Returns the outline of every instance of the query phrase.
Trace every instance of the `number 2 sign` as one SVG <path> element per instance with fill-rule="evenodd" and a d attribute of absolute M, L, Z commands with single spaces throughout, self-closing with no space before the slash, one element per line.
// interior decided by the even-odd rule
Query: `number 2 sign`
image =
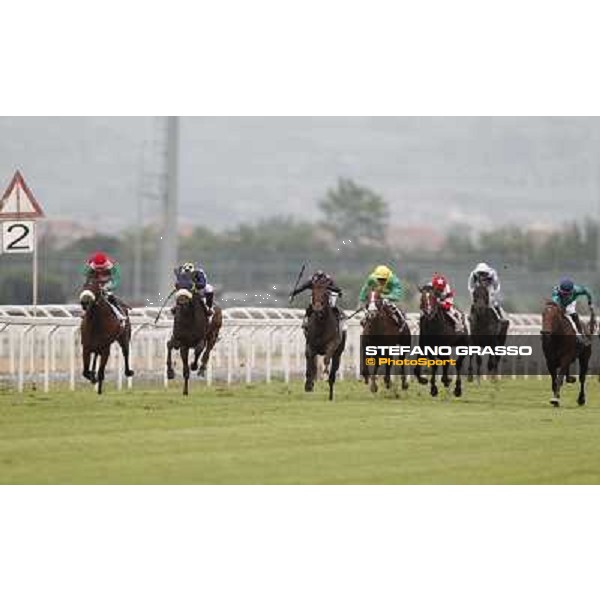
<path fill-rule="evenodd" d="M 35 223 L 32 221 L 2 221 L 2 252 L 7 254 L 26 253 L 33 253 L 35 244 Z"/>

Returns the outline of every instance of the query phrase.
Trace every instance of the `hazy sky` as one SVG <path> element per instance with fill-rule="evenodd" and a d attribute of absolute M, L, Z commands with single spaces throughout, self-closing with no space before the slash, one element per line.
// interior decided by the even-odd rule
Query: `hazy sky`
<path fill-rule="evenodd" d="M 180 171 L 180 219 L 184 222 L 202 223 L 219 228 L 274 215 L 287 214 L 311 219 L 317 217 L 317 202 L 340 175 L 352 178 L 382 194 L 391 205 L 393 220 L 398 223 L 434 222 L 442 228 L 448 220 L 482 226 L 504 221 L 549 222 L 584 218 L 597 210 L 600 167 L 600 121 L 594 118 L 380 117 L 232 117 L 214 118 L 181 118 Z M 0 118 L 0 184 L 4 189 L 16 167 L 20 169 L 49 216 L 79 219 L 109 229 L 136 222 L 138 203 L 142 200 L 146 220 L 158 214 L 164 144 L 164 118 Z"/>

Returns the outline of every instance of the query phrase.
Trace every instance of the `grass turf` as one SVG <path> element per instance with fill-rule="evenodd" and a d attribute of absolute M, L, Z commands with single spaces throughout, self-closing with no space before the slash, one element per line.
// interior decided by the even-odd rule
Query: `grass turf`
<path fill-rule="evenodd" d="M 467 384 L 464 399 L 444 398 L 430 399 L 426 389 L 415 384 L 398 399 L 381 392 L 373 398 L 364 385 L 356 382 L 339 382 L 335 403 L 327 402 L 324 382 L 313 395 L 304 394 L 300 383 L 206 388 L 194 381 L 190 397 L 183 399 L 178 385 L 169 390 L 136 390 L 121 393 L 109 388 L 102 399 L 89 391 L 16 394 L 0 393 L 0 483 L 50 483 L 163 484 L 186 483 L 342 484 L 445 483 L 468 484 L 501 483 L 600 483 L 600 387 L 596 377 L 588 383 L 588 407 L 576 407 L 576 386 L 568 386 L 561 410 L 549 407 L 549 379 L 524 381 L 483 382 L 481 386 Z"/>

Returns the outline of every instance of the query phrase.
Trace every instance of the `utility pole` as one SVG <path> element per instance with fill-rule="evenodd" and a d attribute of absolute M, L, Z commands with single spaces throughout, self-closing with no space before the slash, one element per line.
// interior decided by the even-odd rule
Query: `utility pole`
<path fill-rule="evenodd" d="M 178 175 L 179 163 L 178 157 L 179 153 L 179 117 L 167 117 L 167 152 L 166 156 L 167 178 L 166 193 L 164 197 L 160 247 L 160 258 L 159 263 L 157 289 L 160 294 L 157 300 L 162 302 L 172 288 L 173 269 L 176 265 L 178 254 L 178 195 L 179 179 Z"/>

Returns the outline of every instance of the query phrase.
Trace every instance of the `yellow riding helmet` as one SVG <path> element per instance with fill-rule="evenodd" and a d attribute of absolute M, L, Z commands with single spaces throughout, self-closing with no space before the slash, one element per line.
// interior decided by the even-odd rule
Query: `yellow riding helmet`
<path fill-rule="evenodd" d="M 390 268 L 384 265 L 377 266 L 373 274 L 376 279 L 383 279 L 388 280 L 392 274 L 392 272 Z"/>

